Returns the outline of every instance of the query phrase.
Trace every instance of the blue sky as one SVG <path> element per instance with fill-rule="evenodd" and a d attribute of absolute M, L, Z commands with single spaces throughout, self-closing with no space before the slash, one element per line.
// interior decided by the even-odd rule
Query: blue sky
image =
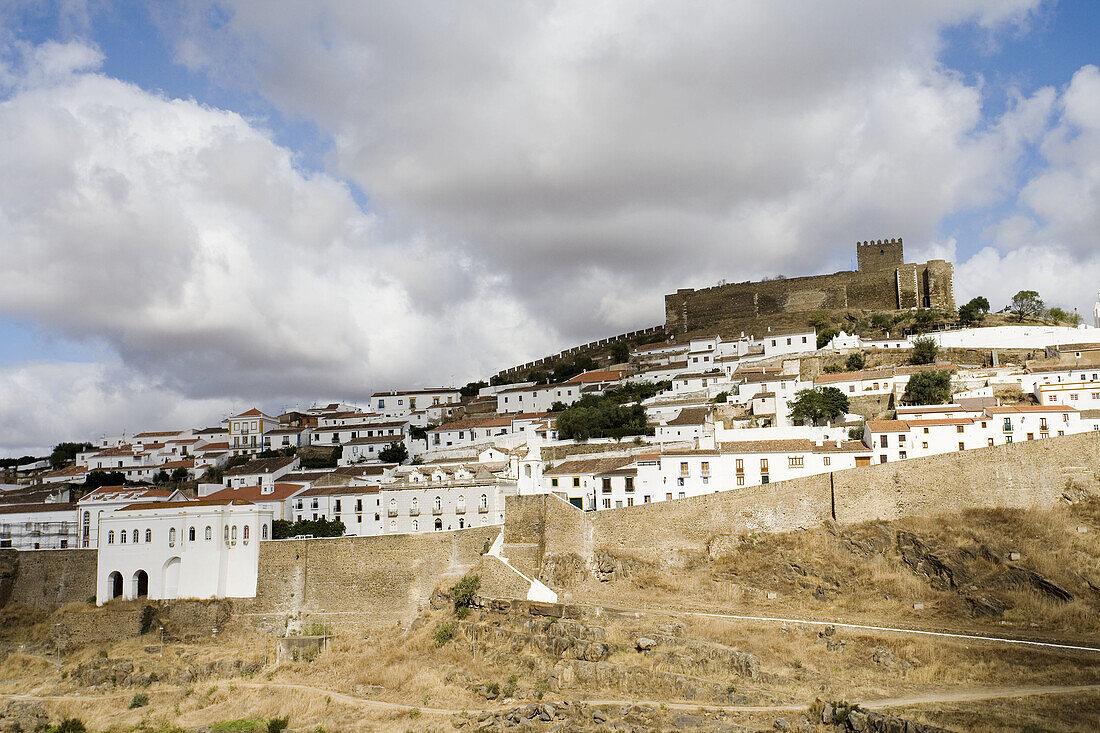
<path fill-rule="evenodd" d="M 1100 227 L 1100 113 L 1091 102 L 1100 87 L 1100 3 L 973 0 L 939 4 L 806 3 L 796 11 L 768 2 L 737 4 L 699 0 L 688 14 L 675 4 L 624 2 L 488 3 L 479 13 L 449 5 L 319 2 L 280 7 L 252 0 L 197 0 L 187 3 L 0 3 L 0 289 L 0 454 L 127 426 L 206 422 L 235 407 L 361 400 L 373 390 L 474 379 L 571 345 L 660 322 L 663 294 L 677 288 L 850 267 L 855 240 L 903 236 L 908 258 L 947 257 L 955 262 L 958 300 L 981 294 L 1000 306 L 1018 289 L 1037 288 L 1050 304 L 1090 312 L 1100 271 L 1095 233 Z"/>

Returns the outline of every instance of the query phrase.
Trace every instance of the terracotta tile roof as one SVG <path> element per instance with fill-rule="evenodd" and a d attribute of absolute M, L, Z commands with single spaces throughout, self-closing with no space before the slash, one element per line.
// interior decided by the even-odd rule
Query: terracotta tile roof
<path fill-rule="evenodd" d="M 899 376 L 908 376 L 923 371 L 954 371 L 958 369 L 957 365 L 949 363 L 940 364 L 885 367 L 867 370 L 829 374 L 822 374 L 815 378 L 815 384 L 825 384 L 850 381 L 862 381 L 880 379 L 887 379 Z"/>
<path fill-rule="evenodd" d="M 611 471 L 614 471 L 631 464 L 636 460 L 634 456 L 623 456 L 621 457 L 609 457 L 568 460 L 545 472 L 544 475 L 556 476 L 571 475 L 597 475 Z"/>
<path fill-rule="evenodd" d="M 1081 419 L 1100 419 L 1100 409 L 1091 409 L 1089 410 L 1084 410 L 1080 411 L 1080 415 Z"/>
<path fill-rule="evenodd" d="M 209 506 L 251 506 L 252 502 L 241 499 L 212 499 L 213 495 L 204 498 L 195 500 L 168 502 L 153 502 L 137 503 L 121 507 L 120 511 L 184 508 L 195 508 Z"/>
<path fill-rule="evenodd" d="M 871 449 L 866 446 L 860 441 L 842 441 L 839 447 L 834 442 L 826 442 L 819 446 L 814 446 L 813 453 L 830 453 L 841 452 L 864 453 L 871 452 Z"/>
<path fill-rule="evenodd" d="M 878 433 L 887 432 L 908 432 L 909 428 L 908 422 L 901 420 L 873 420 L 867 422 L 867 429 L 872 432 Z"/>
<path fill-rule="evenodd" d="M 196 452 L 223 451 L 227 451 L 229 447 L 228 442 L 218 442 L 216 443 L 209 443 L 201 447 L 196 449 Z"/>
<path fill-rule="evenodd" d="M 677 416 L 665 424 L 668 426 L 703 425 L 710 411 L 708 407 L 686 407 L 681 409 Z"/>
<path fill-rule="evenodd" d="M 577 375 L 567 380 L 566 383 L 588 383 L 612 381 L 617 381 L 621 379 L 625 373 L 623 370 L 596 370 Z"/>
<path fill-rule="evenodd" d="M 239 499 L 251 502 L 284 500 L 295 495 L 303 489 L 303 485 L 278 482 L 274 484 L 270 491 L 264 492 L 264 487 L 258 485 L 235 488 L 225 488 L 208 495 L 208 499 L 224 500 L 229 499 Z"/>
<path fill-rule="evenodd" d="M 165 437 L 178 435 L 183 431 L 177 430 L 171 431 L 150 431 L 139 433 L 132 437 L 136 438 Z"/>
<path fill-rule="evenodd" d="M 112 486 L 101 486 L 91 492 L 80 499 L 81 503 L 88 501 L 109 501 L 122 499 L 165 498 L 171 496 L 174 492 L 166 490 L 136 487 Z"/>
<path fill-rule="evenodd" d="M 285 467 L 293 463 L 297 458 L 293 456 L 282 456 L 276 457 L 251 460 L 244 464 L 235 467 L 225 472 L 224 476 L 233 476 L 269 473 Z"/>
<path fill-rule="evenodd" d="M 44 503 L 22 504 L 12 504 L 4 505 L 0 504 L 0 514 L 38 513 L 42 513 L 54 511 L 75 511 L 76 507 L 72 504 L 59 502 L 51 503 Z"/>
<path fill-rule="evenodd" d="M 379 489 L 378 485 L 362 486 L 335 485 L 333 486 L 322 486 L 312 487 L 299 494 L 294 498 L 318 496 L 336 496 L 379 493 Z"/>
<path fill-rule="evenodd" d="M 1076 408 L 1058 405 L 1015 405 L 1009 406 L 987 407 L 986 411 L 991 414 L 1028 413 L 1054 413 L 1077 412 Z"/>
<path fill-rule="evenodd" d="M 505 417 L 481 418 L 468 418 L 441 425 L 435 428 L 430 429 L 426 432 L 442 432 L 458 430 L 465 430 L 479 428 L 506 427 L 510 427 L 513 419 L 512 415 Z"/>
<path fill-rule="evenodd" d="M 257 417 L 262 416 L 266 417 L 265 413 L 256 408 L 251 409 L 238 415 L 232 416 L 236 418 L 251 417 Z"/>
<path fill-rule="evenodd" d="M 975 422 L 975 418 L 942 418 L 938 419 L 928 419 L 912 420 L 906 421 L 911 428 L 938 426 L 961 425 L 971 424 Z"/>
<path fill-rule="evenodd" d="M 812 452 L 816 446 L 810 439 L 779 439 L 777 440 L 764 440 L 733 442 L 729 443 L 724 442 L 720 444 L 720 453 L 765 453 Z"/>
<path fill-rule="evenodd" d="M 180 468 L 194 468 L 195 464 L 195 460 L 187 459 L 183 460 L 170 461 L 160 465 L 158 468 L 164 470 Z"/>

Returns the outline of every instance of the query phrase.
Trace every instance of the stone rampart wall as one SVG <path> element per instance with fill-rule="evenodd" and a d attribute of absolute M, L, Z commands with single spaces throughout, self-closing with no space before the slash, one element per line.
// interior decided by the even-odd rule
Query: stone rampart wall
<path fill-rule="evenodd" d="M 78 549 L 19 551 L 9 549 L 0 551 L 0 564 L 9 569 L 4 573 L 6 577 L 0 585 L 0 606 L 7 602 L 18 603 L 29 607 L 50 611 L 72 602 L 84 602 L 96 594 L 97 551 L 88 549 Z"/>
<path fill-rule="evenodd" d="M 1100 491 L 1100 434 L 1088 433 L 871 466 L 674 501 L 585 513 L 551 497 L 528 496 L 508 497 L 504 552 L 521 571 L 538 576 L 547 557 L 574 554 L 590 564 L 596 553 L 605 551 L 671 567 L 721 550 L 726 541 L 744 533 L 793 531 L 832 519 L 844 523 L 951 512 L 976 507 L 1050 507 L 1065 494 Z"/>

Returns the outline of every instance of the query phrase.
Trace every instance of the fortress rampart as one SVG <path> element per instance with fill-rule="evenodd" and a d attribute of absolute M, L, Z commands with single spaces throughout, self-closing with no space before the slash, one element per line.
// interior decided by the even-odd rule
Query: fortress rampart
<path fill-rule="evenodd" d="M 665 296 L 666 330 L 671 333 L 683 333 L 704 328 L 719 321 L 734 319 L 740 320 L 787 314 L 852 308 L 866 310 L 904 310 L 921 307 L 951 310 L 955 308 L 952 264 L 943 260 L 932 260 L 923 264 L 904 263 L 902 239 L 857 242 L 858 270 L 824 275 L 762 281 L 725 284 L 699 290 L 683 289 Z"/>

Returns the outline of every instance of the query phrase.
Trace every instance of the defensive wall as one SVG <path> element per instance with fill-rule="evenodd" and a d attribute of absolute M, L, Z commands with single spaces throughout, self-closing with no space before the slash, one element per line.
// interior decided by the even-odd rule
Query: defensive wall
<path fill-rule="evenodd" d="M 934 515 L 978 507 L 1051 507 L 1066 493 L 1100 492 L 1100 433 L 1086 433 L 876 465 L 679 500 L 585 513 L 554 496 L 508 496 L 503 552 L 522 573 L 542 578 L 547 559 L 577 556 L 590 568 L 601 551 L 672 568 L 735 547 L 737 535 L 755 532 L 783 532 L 818 525 L 829 519 L 846 524 L 879 519 L 889 520 L 909 515 Z"/>
<path fill-rule="evenodd" d="M 84 602 L 96 593 L 97 551 L 89 549 L 40 550 L 23 552 L 11 549 L 0 550 L 0 607 L 9 601 L 17 602 L 29 607 L 46 611 L 52 611 L 65 604 L 73 602 Z"/>
<path fill-rule="evenodd" d="M 535 369 L 550 367 L 560 362 L 597 349 L 607 348 L 618 342 L 627 341 L 640 337 L 664 332 L 664 326 L 658 325 L 601 339 L 578 346 L 572 347 L 553 355 L 541 358 L 537 360 L 505 369 L 497 373 L 498 377 L 527 372 Z"/>
<path fill-rule="evenodd" d="M 666 332 L 679 334 L 710 327 L 732 319 L 752 332 L 755 319 L 783 314 L 810 314 L 823 310 L 854 309 L 888 311 L 924 307 L 954 310 L 953 266 L 944 260 L 933 260 L 921 264 L 903 262 L 902 241 L 898 239 L 857 243 L 859 270 L 824 275 L 724 284 L 698 290 L 687 288 L 665 296 Z"/>

